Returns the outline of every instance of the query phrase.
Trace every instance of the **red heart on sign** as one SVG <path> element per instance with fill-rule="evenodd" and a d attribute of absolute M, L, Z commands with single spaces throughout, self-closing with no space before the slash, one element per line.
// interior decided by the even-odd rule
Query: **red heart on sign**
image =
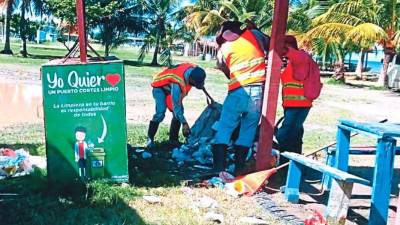
<path fill-rule="evenodd" d="M 105 77 L 106 81 L 112 86 L 114 87 L 115 86 L 120 82 L 121 78 L 119 74 L 107 74 Z"/>

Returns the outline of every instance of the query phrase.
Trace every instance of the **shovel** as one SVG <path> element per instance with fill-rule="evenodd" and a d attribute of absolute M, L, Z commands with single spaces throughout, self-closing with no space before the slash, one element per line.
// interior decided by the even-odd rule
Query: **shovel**
<path fill-rule="evenodd" d="M 277 173 L 277 171 L 289 165 L 289 162 L 286 163 L 281 165 L 277 167 L 271 169 L 260 171 L 242 176 L 235 178 L 234 185 L 235 189 L 241 194 L 245 195 L 250 196 L 254 194 L 261 189 L 264 184 L 273 174 Z M 334 146 L 337 142 L 335 141 L 316 150 L 304 156 L 308 157 L 315 154 L 327 148 Z M 386 119 L 379 121 L 379 123 L 384 123 L 388 121 L 389 120 Z M 352 137 L 358 135 L 358 133 L 356 133 L 349 136 Z"/>

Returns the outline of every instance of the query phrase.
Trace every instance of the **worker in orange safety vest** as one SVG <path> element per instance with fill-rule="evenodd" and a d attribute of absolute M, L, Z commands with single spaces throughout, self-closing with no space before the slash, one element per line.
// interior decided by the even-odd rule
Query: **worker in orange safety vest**
<path fill-rule="evenodd" d="M 186 138 L 190 133 L 190 128 L 184 116 L 184 109 L 182 103 L 183 98 L 187 95 L 192 87 L 193 86 L 198 89 L 202 89 L 204 86 L 204 82 L 206 77 L 206 73 L 202 68 L 190 63 L 183 63 L 174 67 L 166 68 L 154 76 L 151 85 L 153 88 L 152 92 L 156 107 L 156 111 L 149 125 L 148 134 L 147 147 L 152 147 L 154 144 L 154 138 L 157 132 L 160 122 L 162 122 L 165 116 L 165 113 L 167 108 L 173 113 L 173 117 L 170 128 L 169 137 L 170 142 L 174 145 L 179 145 L 178 141 L 179 131 L 182 123 L 182 133 Z"/>
<path fill-rule="evenodd" d="M 287 59 L 286 67 L 281 74 L 282 92 L 282 104 L 284 111 L 284 118 L 281 127 L 277 130 L 275 135 L 279 145 L 280 151 L 287 151 L 302 154 L 302 140 L 304 132 L 303 125 L 310 110 L 313 101 L 304 96 L 304 81 L 296 79 L 293 65 L 289 59 Z M 298 51 L 297 41 L 294 36 L 288 35 L 285 38 L 284 56 L 288 50 L 288 46 Z M 287 159 L 282 159 L 281 163 L 287 162 Z"/>
<path fill-rule="evenodd" d="M 213 157 L 213 168 L 215 172 L 223 171 L 226 167 L 227 149 L 230 142 L 232 133 L 240 123 L 239 135 L 234 144 L 235 160 L 235 175 L 239 175 L 245 164 L 245 160 L 249 150 L 253 145 L 260 118 L 264 85 L 266 77 L 266 65 L 265 56 L 268 51 L 269 42 L 269 38 L 258 30 L 246 29 L 241 29 L 242 23 L 235 21 L 227 21 L 222 24 L 220 31 L 217 34 L 216 40 L 219 47 L 219 53 L 217 65 L 219 69 L 225 73 L 229 80 L 228 87 L 228 94 L 224 102 L 220 119 L 216 127 L 216 132 L 212 149 Z"/>

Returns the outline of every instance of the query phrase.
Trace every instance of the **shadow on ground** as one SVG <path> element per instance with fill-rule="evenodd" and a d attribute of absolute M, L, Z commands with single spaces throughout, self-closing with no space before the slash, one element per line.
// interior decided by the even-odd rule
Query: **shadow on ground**
<path fill-rule="evenodd" d="M 122 224 L 143 225 L 147 223 L 138 215 L 135 209 L 129 206 L 129 200 L 141 195 L 134 187 L 123 187 L 120 185 L 112 184 L 102 181 L 93 181 L 85 184 L 81 182 L 77 181 L 61 187 L 48 182 L 45 170 L 36 169 L 33 173 L 27 176 L 0 180 L 0 218 L 1 224 L 71 224 L 83 224 L 87 225 L 102 224 Z"/>
<path fill-rule="evenodd" d="M 323 213 L 329 197 L 329 191 L 323 191 L 321 184 L 322 174 L 312 169 L 306 168 L 304 172 L 300 190 L 301 194 L 299 204 L 301 208 L 305 208 L 311 205 L 315 209 Z M 349 209 L 347 219 L 352 222 L 358 224 L 368 224 L 368 219 L 369 211 L 371 206 L 370 202 L 371 196 L 370 188 L 362 185 L 355 185 L 352 192 L 351 205 Z M 285 185 L 286 181 L 286 171 L 283 170 L 272 176 L 269 180 L 268 186 L 271 189 L 266 189 L 267 192 L 271 194 L 277 194 L 276 190 Z M 374 167 L 350 167 L 349 169 L 350 173 L 368 180 L 373 181 Z M 398 194 L 399 190 L 397 185 L 399 180 L 400 169 L 394 168 L 391 189 L 391 198 L 395 198 Z M 392 203 L 389 207 L 389 211 L 396 212 L 396 206 Z M 283 194 L 279 194 L 283 199 Z M 275 191 L 271 190 L 275 189 Z"/>

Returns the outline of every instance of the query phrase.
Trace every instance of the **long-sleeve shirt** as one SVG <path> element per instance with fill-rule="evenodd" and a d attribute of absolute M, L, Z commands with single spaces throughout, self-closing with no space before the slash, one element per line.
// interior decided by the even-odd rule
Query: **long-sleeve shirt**
<path fill-rule="evenodd" d="M 184 111 L 181 95 L 182 97 L 182 92 L 179 85 L 174 83 L 172 84 L 171 85 L 171 93 L 173 105 L 173 113 L 176 118 L 182 123 L 187 123 L 187 122 L 184 115 Z M 189 75 L 193 68 L 189 68 L 184 72 L 185 83 L 189 84 Z"/>

